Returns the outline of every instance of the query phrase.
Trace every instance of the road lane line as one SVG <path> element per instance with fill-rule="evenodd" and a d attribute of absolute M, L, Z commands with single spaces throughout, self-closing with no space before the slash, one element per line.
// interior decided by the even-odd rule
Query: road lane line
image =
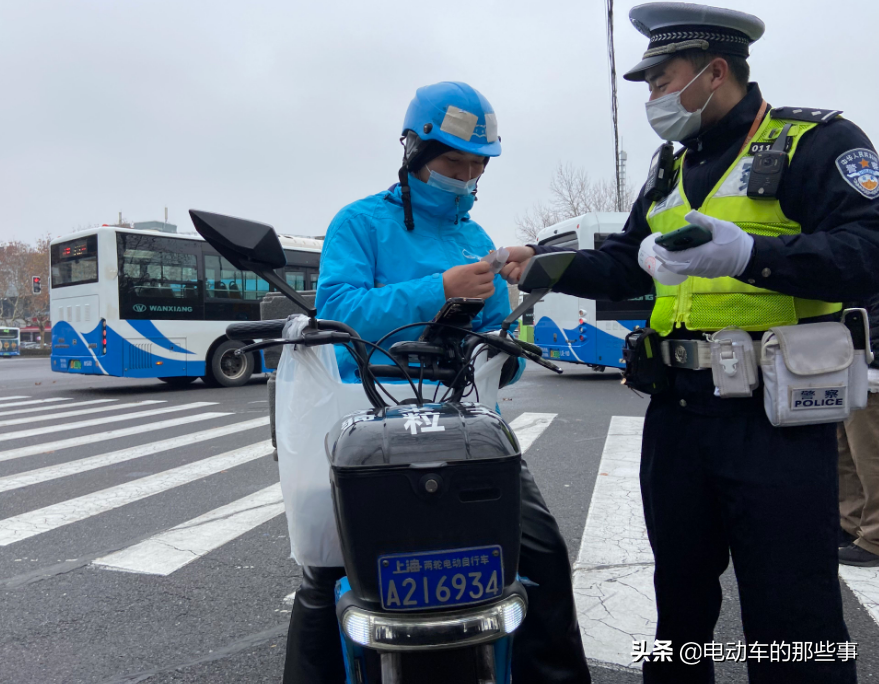
<path fill-rule="evenodd" d="M 269 416 L 188 434 L 156 442 L 153 442 L 108 453 L 2 477 L 0 477 L 0 493 L 88 471 L 196 443 L 202 442 L 268 425 L 270 420 Z M 226 414 L 211 414 L 217 416 Z"/>
<path fill-rule="evenodd" d="M 9 402 L 10 397 L 0 401 L 4 401 L 6 403 L 0 403 L 0 407 L 4 408 L 12 406 L 22 406 L 57 402 L 62 401 L 69 401 L 73 398 L 61 397 L 57 397 L 55 398 L 51 398 L 39 400 L 32 400 L 20 402 L 10 403 Z"/>
<path fill-rule="evenodd" d="M 59 432 L 81 429 L 96 426 L 102 426 L 108 423 L 118 422 L 174 412 L 183 411 L 215 405 L 219 402 L 195 402 L 189 404 L 185 404 L 124 414 L 119 416 L 114 416 L 38 428 L 8 433 L 0 434 L 0 442 Z"/>
<path fill-rule="evenodd" d="M 17 396 L 0 397 L 0 402 L 7 402 L 20 399 L 28 399 L 30 395 L 15 395 Z"/>
<path fill-rule="evenodd" d="M 537 439 L 551 424 L 557 414 L 551 413 L 530 413 L 526 412 L 521 414 L 509 424 L 516 436 L 520 446 L 520 450 L 523 455 Z"/>
<path fill-rule="evenodd" d="M 11 460 L 32 455 L 52 452 L 60 450 L 143 433 L 155 431 L 204 420 L 231 415 L 231 413 L 221 412 L 209 412 L 187 416 L 110 431 L 28 446 L 0 452 L 0 462 Z"/>
<path fill-rule="evenodd" d="M 611 420 L 587 517 L 577 561 L 574 565 L 574 591 L 584 648 L 590 659 L 640 671 L 641 665 L 632 663 L 632 640 L 644 640 L 652 643 L 655 634 L 656 616 L 653 588 L 653 557 L 646 534 L 639 483 L 639 468 L 643 418 L 614 416 Z"/>
<path fill-rule="evenodd" d="M 879 624 L 879 567 L 860 567 L 839 565 L 839 574 L 875 621 Z"/>
<path fill-rule="evenodd" d="M 53 410 L 65 410 L 69 408 L 119 401 L 115 399 L 100 399 L 60 405 L 43 406 L 32 408 L 7 411 L 0 411 L 0 416 L 18 415 L 37 412 Z"/>
<path fill-rule="evenodd" d="M 81 409 L 48 415 L 34 416 L 0 421 L 0 427 L 7 427 L 22 424 L 77 416 L 122 409 L 133 408 L 167 402 L 164 400 L 143 400 L 145 401 L 123 404 L 117 404 L 87 409 Z M 63 409 L 69 406 L 64 404 Z"/>
<path fill-rule="evenodd" d="M 274 450 L 270 440 L 207 458 L 166 471 L 5 519 L 0 521 L 0 547 L 27 539 L 120 507 L 215 474 L 271 454 Z"/>
<path fill-rule="evenodd" d="M 285 513 L 280 484 L 278 483 L 245 497 L 232 502 L 172 528 L 143 542 L 93 561 L 93 565 L 111 569 L 146 574 L 167 576 L 191 562 L 279 515 Z"/>

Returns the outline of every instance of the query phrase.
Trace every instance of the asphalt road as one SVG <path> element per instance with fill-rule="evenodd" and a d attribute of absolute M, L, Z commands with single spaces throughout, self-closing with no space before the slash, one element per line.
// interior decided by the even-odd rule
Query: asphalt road
<path fill-rule="evenodd" d="M 290 559 L 284 515 L 276 515 L 163 575 L 116 571 L 95 563 L 214 510 L 252 496 L 278 482 L 277 465 L 269 455 L 241 453 L 268 438 L 266 388 L 262 377 L 239 389 L 212 389 L 199 382 L 175 391 L 157 381 L 51 374 L 47 358 L 0 359 L 0 676 L 0 681 L 18 684 L 165 682 L 280 682 L 290 606 L 284 599 L 299 586 L 300 570 Z M 526 412 L 557 414 L 525 456 L 566 539 L 572 563 L 577 557 L 608 430 L 612 416 L 642 416 L 648 402 L 620 386 L 617 375 L 573 368 L 560 377 L 534 367 L 516 385 L 501 392 L 501 410 L 509 421 Z M 853 641 L 860 643 L 858 662 L 860 681 L 879 681 L 879 627 L 848 587 L 843 586 L 846 615 Z M 725 601 L 715 640 L 727 642 L 743 640 L 734 576 L 724 576 Z M 640 682 L 639 672 L 593 665 L 594 681 L 600 684 Z M 743 664 L 720 664 L 718 682 L 747 682 Z M 152 443 L 165 442 L 179 445 L 144 453 Z M 87 471 L 77 465 L 100 456 Z M 229 463 L 215 457 L 238 453 Z"/>

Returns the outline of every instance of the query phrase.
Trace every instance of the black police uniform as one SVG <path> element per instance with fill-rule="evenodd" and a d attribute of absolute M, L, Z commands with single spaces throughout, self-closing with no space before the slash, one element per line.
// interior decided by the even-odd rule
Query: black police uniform
<path fill-rule="evenodd" d="M 672 388 L 652 398 L 645 419 L 640 476 L 647 528 L 656 563 L 655 584 L 658 614 L 657 639 L 672 641 L 676 656 L 685 642 L 711 643 L 723 596 L 719 580 L 732 556 L 740 592 L 744 633 L 749 644 L 780 642 L 848 642 L 837 572 L 837 534 L 839 526 L 836 434 L 834 424 L 774 428 L 765 416 L 761 387 L 750 399 L 714 398 L 712 375 L 706 371 L 670 369 Z M 802 234 L 774 238 L 755 235 L 752 258 L 739 280 L 791 296 L 828 301 L 866 298 L 879 290 L 879 200 L 869 200 L 846 182 L 837 168 L 837 157 L 850 150 L 873 147 L 864 133 L 848 120 L 836 118 L 804 134 L 777 195 L 786 216 L 802 225 Z M 581 250 L 554 290 L 581 297 L 621 299 L 649 294 L 653 280 L 637 265 L 640 242 L 651 233 L 645 218 L 651 203 L 641 193 L 621 234 L 609 237 L 599 250 Z M 684 191 L 696 210 L 740 152 L 763 101 L 758 85 L 751 84 L 744 99 L 714 126 L 682 144 L 688 149 L 683 176 Z M 855 662 L 769 663 L 768 659 L 747 661 L 751 683 L 855 683 Z M 645 663 L 644 682 L 713 682 L 713 665 L 709 659 L 690 667 L 675 658 L 671 663 Z M 701 338 L 701 333 L 680 328 L 671 337 Z M 532 245 L 537 253 L 563 250 Z"/>

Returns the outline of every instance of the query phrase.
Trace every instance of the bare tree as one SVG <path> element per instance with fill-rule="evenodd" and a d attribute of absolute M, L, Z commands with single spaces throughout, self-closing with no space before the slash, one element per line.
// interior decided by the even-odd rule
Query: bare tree
<path fill-rule="evenodd" d="M 49 320 L 49 243 L 51 238 L 47 236 L 38 240 L 35 246 L 22 242 L 11 242 L 0 246 L 0 322 L 7 326 L 19 326 L 30 323 L 37 323 L 41 332 L 41 345 L 44 338 L 44 332 Z M 32 276 L 39 276 L 41 280 L 41 293 L 37 295 L 33 294 L 32 285 Z"/>
<path fill-rule="evenodd" d="M 611 212 L 616 210 L 616 187 L 614 181 L 607 179 L 593 181 L 582 167 L 576 167 L 570 163 L 565 164 L 559 163 L 555 170 L 550 183 L 551 201 L 547 204 L 538 202 L 521 216 L 516 216 L 517 237 L 526 242 L 535 242 L 538 234 L 542 229 L 566 219 L 573 218 L 590 212 Z M 627 208 L 631 204 L 633 194 L 631 188 L 626 188 L 624 195 L 624 204 Z"/>

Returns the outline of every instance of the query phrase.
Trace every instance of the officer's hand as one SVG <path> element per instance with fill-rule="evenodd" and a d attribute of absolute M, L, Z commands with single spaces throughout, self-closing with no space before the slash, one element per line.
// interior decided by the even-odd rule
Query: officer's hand
<path fill-rule="evenodd" d="M 529 261 L 535 255 L 535 251 L 531 248 L 526 246 L 516 246 L 507 248 L 509 252 L 509 257 L 506 264 L 500 273 L 509 284 L 517 284 Z"/>
<path fill-rule="evenodd" d="M 445 271 L 443 275 L 443 282 L 446 298 L 458 297 L 488 299 L 496 292 L 493 283 L 494 275 L 489 264 L 483 261 L 479 261 L 472 264 L 457 266 Z"/>
<path fill-rule="evenodd" d="M 694 248 L 675 252 L 671 252 L 657 245 L 653 246 L 656 258 L 670 271 L 681 275 L 711 278 L 739 276 L 744 272 L 750 260 L 752 248 L 754 243 L 753 237 L 731 222 L 710 217 L 694 210 L 686 214 L 685 220 L 690 223 L 707 229 L 713 233 L 712 241 Z"/>

